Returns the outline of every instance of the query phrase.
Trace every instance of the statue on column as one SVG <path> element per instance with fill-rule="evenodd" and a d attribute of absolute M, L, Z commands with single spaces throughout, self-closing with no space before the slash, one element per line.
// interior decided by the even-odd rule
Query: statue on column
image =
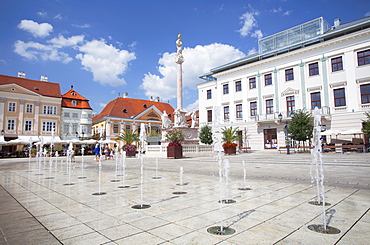
<path fill-rule="evenodd" d="M 180 64 L 182 64 L 184 62 L 184 58 L 182 54 L 182 43 L 181 39 L 182 35 L 180 34 L 178 34 L 178 38 L 176 42 L 177 50 L 175 61 L 175 63 Z"/>
<path fill-rule="evenodd" d="M 168 117 L 168 115 L 164 109 L 162 116 L 161 115 L 162 124 L 162 128 L 164 128 L 165 129 L 170 127 L 170 121 Z"/>

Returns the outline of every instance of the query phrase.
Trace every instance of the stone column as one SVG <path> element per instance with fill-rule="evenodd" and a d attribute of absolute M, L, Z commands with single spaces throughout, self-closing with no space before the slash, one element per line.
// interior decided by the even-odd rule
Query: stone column
<path fill-rule="evenodd" d="M 25 100 L 23 99 L 19 99 L 20 106 L 19 109 L 18 127 L 18 131 L 17 133 L 18 135 L 23 133 L 23 122 L 24 112 L 24 108 Z"/>

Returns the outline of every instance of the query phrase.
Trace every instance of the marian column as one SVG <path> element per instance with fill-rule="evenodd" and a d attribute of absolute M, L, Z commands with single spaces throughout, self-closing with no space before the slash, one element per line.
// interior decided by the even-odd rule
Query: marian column
<path fill-rule="evenodd" d="M 182 54 L 182 47 L 181 34 L 178 34 L 178 38 L 176 42 L 177 50 L 175 61 L 176 64 L 177 62 L 177 107 L 175 111 L 175 127 L 182 127 L 186 126 L 185 117 L 186 111 L 183 110 L 182 97 L 182 63 L 184 62 L 184 58 Z"/>

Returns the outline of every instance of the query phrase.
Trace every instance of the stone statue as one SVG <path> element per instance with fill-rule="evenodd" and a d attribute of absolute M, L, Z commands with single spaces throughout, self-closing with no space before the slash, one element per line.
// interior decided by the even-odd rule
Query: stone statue
<path fill-rule="evenodd" d="M 161 115 L 162 124 L 162 128 L 164 128 L 165 129 L 170 127 L 170 120 L 168 119 L 168 115 L 164 109 L 162 116 Z"/>
<path fill-rule="evenodd" d="M 175 61 L 178 64 L 182 64 L 184 62 L 184 58 L 182 54 L 182 45 L 181 36 L 182 38 L 181 34 L 178 34 L 178 40 L 176 41 L 177 51 Z"/>
<path fill-rule="evenodd" d="M 196 111 L 193 111 L 191 115 L 192 122 L 191 127 L 191 128 L 195 128 L 197 125 Z"/>

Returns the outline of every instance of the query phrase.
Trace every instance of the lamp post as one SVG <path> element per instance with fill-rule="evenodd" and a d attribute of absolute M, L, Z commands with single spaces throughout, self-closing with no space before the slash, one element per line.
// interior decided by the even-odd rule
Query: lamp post
<path fill-rule="evenodd" d="M 288 126 L 289 122 L 287 121 L 285 121 L 285 125 L 286 124 L 284 128 L 285 140 L 285 142 L 287 150 L 287 154 L 290 154 L 290 142 L 288 136 Z M 278 118 L 281 123 L 283 117 L 281 113 L 279 113 Z"/>

